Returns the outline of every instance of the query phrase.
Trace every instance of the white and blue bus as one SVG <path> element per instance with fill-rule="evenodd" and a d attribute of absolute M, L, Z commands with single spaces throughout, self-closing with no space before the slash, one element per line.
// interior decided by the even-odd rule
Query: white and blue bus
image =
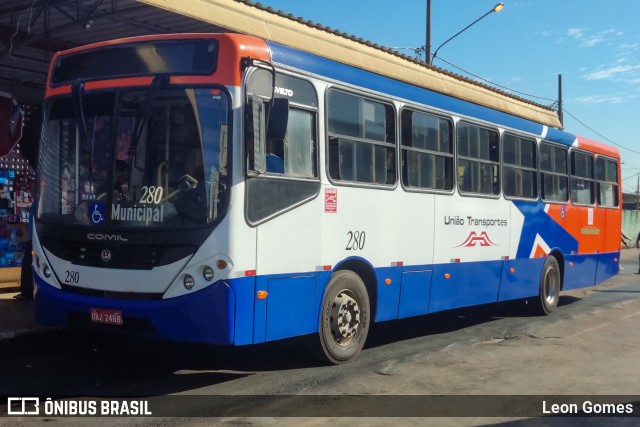
<path fill-rule="evenodd" d="M 77 48 L 54 55 L 48 77 L 38 173 L 38 204 L 33 242 L 37 321 L 49 325 L 106 330 L 159 338 L 225 345 L 245 345 L 313 334 L 318 354 L 333 364 L 349 361 L 363 349 L 371 323 L 508 300 L 531 298 L 542 313 L 552 312 L 562 290 L 594 285 L 617 273 L 620 244 L 620 159 L 617 150 L 521 115 L 451 95 L 252 36 L 236 34 L 183 34 L 129 38 Z M 471 91 L 483 90 L 498 101 L 528 103 L 459 79 Z"/>

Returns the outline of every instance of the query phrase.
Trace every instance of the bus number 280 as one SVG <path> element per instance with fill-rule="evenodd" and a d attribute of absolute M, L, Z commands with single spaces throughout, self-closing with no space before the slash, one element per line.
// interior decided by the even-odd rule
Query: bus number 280
<path fill-rule="evenodd" d="M 345 250 L 363 250 L 365 245 L 366 236 L 364 231 L 349 231 L 347 234 L 348 242 Z"/>
<path fill-rule="evenodd" d="M 77 271 L 71 271 L 67 270 L 66 272 L 65 270 L 65 277 L 64 282 L 66 283 L 75 284 L 79 283 L 79 272 Z"/>

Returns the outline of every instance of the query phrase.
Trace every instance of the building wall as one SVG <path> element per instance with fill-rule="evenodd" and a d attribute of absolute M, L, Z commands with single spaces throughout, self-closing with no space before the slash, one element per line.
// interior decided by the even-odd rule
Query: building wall
<path fill-rule="evenodd" d="M 632 245 L 635 245 L 637 237 L 640 232 L 640 210 L 623 210 L 622 223 L 622 228 L 625 234 L 630 237 L 632 241 Z"/>

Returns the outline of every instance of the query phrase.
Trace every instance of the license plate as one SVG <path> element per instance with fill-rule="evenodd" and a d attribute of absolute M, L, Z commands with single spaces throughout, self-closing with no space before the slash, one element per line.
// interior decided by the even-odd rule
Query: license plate
<path fill-rule="evenodd" d="M 90 311 L 91 321 L 95 323 L 99 323 L 115 325 L 123 325 L 123 318 L 121 310 L 91 308 Z"/>

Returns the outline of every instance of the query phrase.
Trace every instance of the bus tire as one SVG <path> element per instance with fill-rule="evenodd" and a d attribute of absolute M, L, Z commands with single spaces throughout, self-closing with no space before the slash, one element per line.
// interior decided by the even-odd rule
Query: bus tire
<path fill-rule="evenodd" d="M 558 262 L 554 256 L 549 256 L 545 261 L 540 279 L 539 300 L 536 308 L 538 313 L 542 315 L 547 315 L 553 312 L 558 303 L 561 289 L 561 272 Z"/>
<path fill-rule="evenodd" d="M 349 270 L 342 270 L 334 273 L 331 277 L 324 296 L 320 320 L 319 335 L 319 348 L 317 347 L 316 357 L 326 362 L 337 364 L 348 362 L 357 356 L 364 346 L 368 333 L 370 321 L 370 304 L 367 290 L 360 276 Z"/>

